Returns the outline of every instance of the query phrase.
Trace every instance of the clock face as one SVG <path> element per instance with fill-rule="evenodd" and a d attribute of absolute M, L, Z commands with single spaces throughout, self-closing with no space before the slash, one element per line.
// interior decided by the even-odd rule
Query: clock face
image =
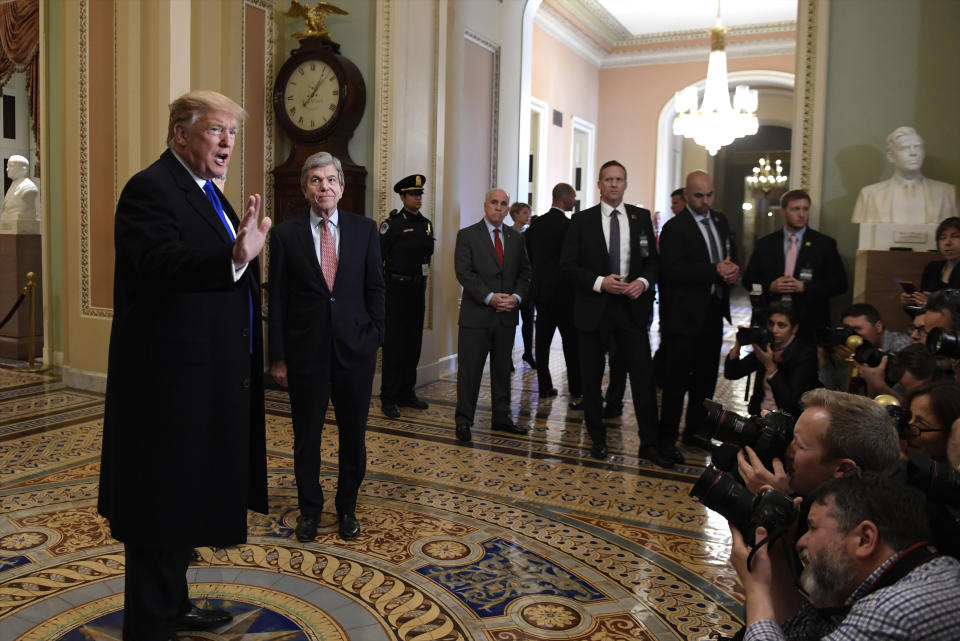
<path fill-rule="evenodd" d="M 286 83 L 283 95 L 284 111 L 293 125 L 304 131 L 314 131 L 320 129 L 333 118 L 341 99 L 338 76 L 330 65 L 320 60 L 308 60 L 301 63 L 294 69 Z"/>

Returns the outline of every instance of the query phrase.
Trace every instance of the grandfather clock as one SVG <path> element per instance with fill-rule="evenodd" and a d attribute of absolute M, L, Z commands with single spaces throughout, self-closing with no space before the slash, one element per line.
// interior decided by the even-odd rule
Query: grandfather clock
<path fill-rule="evenodd" d="M 302 166 L 308 155 L 325 150 L 340 160 L 344 171 L 345 187 L 341 203 L 342 209 L 363 215 L 365 211 L 365 189 L 366 169 L 355 164 L 349 156 L 348 143 L 361 119 L 365 105 L 365 85 L 358 68 L 348 59 L 339 54 L 340 45 L 323 36 L 310 36 L 300 39 L 300 43 L 280 69 L 273 89 L 273 107 L 280 126 L 293 143 L 289 156 L 283 164 L 274 169 L 275 222 L 279 223 L 306 211 L 306 204 L 299 182 Z"/>

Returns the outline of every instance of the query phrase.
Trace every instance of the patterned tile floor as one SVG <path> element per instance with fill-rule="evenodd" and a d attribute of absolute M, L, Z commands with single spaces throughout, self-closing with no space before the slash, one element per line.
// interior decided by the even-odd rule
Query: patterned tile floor
<path fill-rule="evenodd" d="M 428 411 L 403 410 L 400 420 L 385 419 L 375 401 L 368 432 L 369 467 L 357 510 L 364 532 L 355 542 L 338 540 L 334 514 L 325 514 L 316 542 L 300 545 L 292 535 L 297 515 L 289 406 L 285 392 L 267 391 L 267 431 L 271 497 L 270 516 L 251 515 L 249 544 L 229 549 L 200 548 L 201 559 L 190 568 L 191 596 L 234 613 L 234 622 L 212 633 L 181 634 L 181 639 L 411 641 L 583 639 L 595 641 L 701 639 L 714 630 L 734 630 L 743 616 L 741 589 L 727 561 L 730 537 L 724 521 L 687 496 L 706 459 L 703 452 L 687 451 L 688 464 L 666 472 L 636 458 L 638 442 L 629 397 L 623 420 L 609 421 L 611 460 L 591 461 L 580 413 L 567 411 L 567 398 L 538 399 L 535 373 L 519 360 L 512 401 L 519 422 L 532 428 L 529 439 L 489 432 L 489 389 L 482 390 L 472 444 L 460 444 L 452 434 L 456 381 L 449 375 L 418 390 L 431 405 Z M 64 387 L 55 376 L 0 369 L 0 641 L 120 639 L 124 552 L 95 510 L 102 415 L 102 397 Z M 717 399 L 742 413 L 744 383 L 719 380 Z M 330 413 L 324 460 L 335 461 L 336 423 Z M 557 387 L 566 388 L 559 347 L 551 356 Z M 335 484 L 336 468 L 324 468 L 328 488 Z M 738 305 L 738 318 L 750 314 Z"/>

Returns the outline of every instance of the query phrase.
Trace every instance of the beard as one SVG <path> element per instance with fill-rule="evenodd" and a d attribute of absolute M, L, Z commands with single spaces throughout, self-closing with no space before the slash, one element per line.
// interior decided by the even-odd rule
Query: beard
<path fill-rule="evenodd" d="M 842 539 L 831 543 L 817 554 L 812 555 L 805 549 L 800 556 L 805 565 L 800 578 L 801 586 L 807 594 L 812 605 L 821 607 L 841 605 L 852 592 L 849 582 L 855 574 L 854 562 L 844 554 Z"/>

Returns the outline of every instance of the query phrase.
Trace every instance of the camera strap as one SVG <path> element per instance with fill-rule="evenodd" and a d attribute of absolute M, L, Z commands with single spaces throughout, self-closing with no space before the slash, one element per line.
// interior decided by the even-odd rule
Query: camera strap
<path fill-rule="evenodd" d="M 896 554 L 896 558 L 858 598 L 862 598 L 875 591 L 893 585 L 919 566 L 941 555 L 932 544 L 926 541 L 920 541 Z M 841 618 L 849 612 L 853 604 L 819 608 L 814 608 L 822 619 Z"/>

